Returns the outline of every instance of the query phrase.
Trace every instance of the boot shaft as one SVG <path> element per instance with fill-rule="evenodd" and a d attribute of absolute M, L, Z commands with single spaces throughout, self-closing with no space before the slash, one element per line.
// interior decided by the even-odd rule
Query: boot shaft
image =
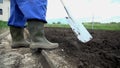
<path fill-rule="evenodd" d="M 28 28 L 30 35 L 31 39 L 34 41 L 36 41 L 41 38 L 44 37 L 45 33 L 44 35 L 44 23 L 39 21 L 33 20 L 29 21 L 28 22 Z"/>
<path fill-rule="evenodd" d="M 25 28 L 22 28 L 10 26 L 10 30 L 11 36 L 13 41 L 20 41 L 24 39 L 24 33 L 23 35 L 24 29 Z"/>

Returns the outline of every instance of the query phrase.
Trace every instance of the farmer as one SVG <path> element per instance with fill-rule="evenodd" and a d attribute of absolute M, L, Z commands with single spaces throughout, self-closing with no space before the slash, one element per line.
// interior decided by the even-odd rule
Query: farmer
<path fill-rule="evenodd" d="M 58 47 L 58 43 L 52 43 L 47 40 L 44 33 L 44 24 L 47 23 L 46 18 L 47 2 L 47 0 L 10 0 L 11 5 L 10 18 L 8 22 L 8 26 L 10 26 L 10 31 L 12 39 L 12 43 L 11 47 L 13 48 L 28 47 L 32 48 L 36 48 L 51 49 L 56 48 Z M 31 40 L 30 43 L 24 39 L 24 34 L 23 34 L 25 26 L 26 28 L 26 23 L 27 21 L 28 28 L 30 35 Z"/>

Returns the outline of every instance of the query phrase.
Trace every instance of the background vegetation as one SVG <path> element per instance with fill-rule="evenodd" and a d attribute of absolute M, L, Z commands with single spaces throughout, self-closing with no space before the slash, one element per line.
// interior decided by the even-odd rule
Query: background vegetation
<path fill-rule="evenodd" d="M 83 23 L 84 26 L 88 29 L 102 30 L 120 30 L 120 22 L 118 23 L 115 22 L 107 23 L 94 22 L 94 24 L 90 22 L 85 23 L 87 22 Z M 61 24 L 61 22 L 56 23 L 54 22 L 51 24 L 46 24 L 45 27 L 58 27 L 65 28 L 69 28 L 71 27 L 67 24 Z M 0 21 L 0 28 L 8 28 L 7 23 L 6 21 Z"/>
<path fill-rule="evenodd" d="M 94 22 L 95 23 L 88 22 L 84 22 L 83 24 L 87 29 L 100 30 L 120 30 L 120 22 L 118 23 L 114 22 L 106 23 Z M 47 24 L 44 26 L 49 27 L 60 27 L 65 28 L 69 28 L 71 27 L 67 24 L 60 24 L 60 21 L 59 23 Z"/>
<path fill-rule="evenodd" d="M 7 22 L 5 21 L 0 21 L 0 28 L 7 28 L 8 26 L 7 27 Z"/>

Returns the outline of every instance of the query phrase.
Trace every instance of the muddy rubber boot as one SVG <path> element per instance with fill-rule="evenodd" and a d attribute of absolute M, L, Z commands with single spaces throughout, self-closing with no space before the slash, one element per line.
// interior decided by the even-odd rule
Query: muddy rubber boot
<path fill-rule="evenodd" d="M 24 33 L 24 28 L 21 28 L 10 26 L 10 31 L 12 39 L 12 43 L 11 47 L 14 48 L 18 48 L 25 47 L 25 48 L 29 47 L 30 43 L 25 40 L 24 41 L 24 36 L 23 31 Z"/>
<path fill-rule="evenodd" d="M 44 32 L 44 23 L 39 21 L 33 20 L 32 21 L 28 21 L 28 29 L 32 40 L 30 46 L 30 48 L 34 49 L 38 48 L 47 49 L 53 49 L 58 47 L 58 43 L 52 43 L 46 39 Z"/>

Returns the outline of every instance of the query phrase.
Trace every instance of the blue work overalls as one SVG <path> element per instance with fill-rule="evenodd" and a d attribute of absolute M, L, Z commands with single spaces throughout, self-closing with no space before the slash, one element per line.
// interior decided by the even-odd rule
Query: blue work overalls
<path fill-rule="evenodd" d="M 24 27 L 25 27 L 25 25 L 28 19 L 36 19 L 46 22 L 46 18 L 47 4 L 47 0 L 10 0 L 11 5 L 10 6 L 11 10 L 10 11 L 10 17 L 8 23 L 9 26 Z"/>

